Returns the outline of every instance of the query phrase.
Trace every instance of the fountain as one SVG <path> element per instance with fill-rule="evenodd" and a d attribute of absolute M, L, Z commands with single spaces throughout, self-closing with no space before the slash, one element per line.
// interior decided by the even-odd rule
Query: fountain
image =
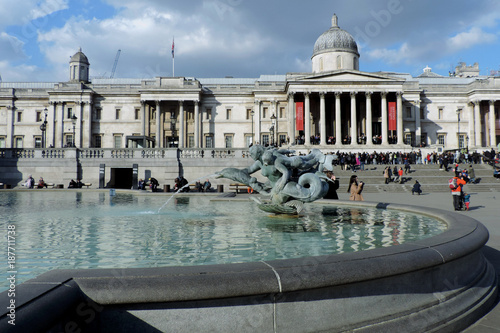
<path fill-rule="evenodd" d="M 16 326 L 9 325 L 11 309 L 4 307 L 0 324 L 0 331 L 29 331 L 34 325 L 41 330 L 94 332 L 99 331 L 182 332 L 205 331 L 230 332 L 293 332 L 342 331 L 385 332 L 402 331 L 457 332 L 470 325 L 485 313 L 495 301 L 497 294 L 496 273 L 480 251 L 488 238 L 488 232 L 482 224 L 464 215 L 426 208 L 424 212 L 418 207 L 370 202 L 348 202 L 319 200 L 325 192 L 326 182 L 321 171 L 331 167 L 328 157 L 315 150 L 306 156 L 290 156 L 290 151 L 256 146 L 250 150 L 255 163 L 243 170 L 229 168 L 221 170 L 217 175 L 249 185 L 267 199 L 258 202 L 258 210 L 243 210 L 233 198 L 211 196 L 210 206 L 218 216 L 225 210 L 238 213 L 245 223 L 237 223 L 233 216 L 223 224 L 212 221 L 203 224 L 201 206 L 196 200 L 207 200 L 196 196 L 178 196 L 176 209 L 164 209 L 161 214 L 154 208 L 145 207 L 143 221 L 120 225 L 118 221 L 129 221 L 128 203 L 121 203 L 120 191 L 110 201 L 109 209 L 94 203 L 89 209 L 102 215 L 108 210 L 117 209 L 122 215 L 113 222 L 93 221 L 92 225 L 72 224 L 67 227 L 85 228 L 94 237 L 106 240 L 91 249 L 106 247 L 113 251 L 115 262 L 125 255 L 127 247 L 120 248 L 118 240 L 107 239 L 125 228 L 132 234 L 150 228 L 142 237 L 144 242 L 152 242 L 146 249 L 173 250 L 162 255 L 167 258 L 185 249 L 182 239 L 193 239 L 195 244 L 195 256 L 208 258 L 215 255 L 199 245 L 199 235 L 190 232 L 201 224 L 214 226 L 209 235 L 214 250 L 222 254 L 235 235 L 224 235 L 220 230 L 234 228 L 242 241 L 239 250 L 258 252 L 259 256 L 248 261 L 236 260 L 229 264 L 210 262 L 200 265 L 182 265 L 151 267 L 83 269 L 52 270 L 15 287 L 16 298 L 9 297 L 9 290 L 0 294 L 0 304 L 7 304 L 14 298 Z M 396 242 L 415 230 L 396 227 L 383 234 L 392 245 L 378 247 L 354 246 L 358 251 L 324 252 L 325 244 L 340 243 L 336 237 L 357 242 L 363 233 L 372 236 L 377 230 L 403 219 L 404 214 L 433 218 L 446 225 L 446 230 L 429 237 Z M 277 248 L 274 244 L 267 248 L 255 240 L 266 238 L 273 242 L 287 232 L 292 243 L 299 242 L 298 236 L 306 236 L 289 257 L 269 257 L 261 254 Z M 185 223 L 176 216 L 168 217 L 176 210 L 186 215 L 184 207 L 192 202 L 198 207 Z M 311 235 L 324 237 L 318 247 L 304 254 L 295 254 L 311 242 Z M 378 219 L 359 220 L 375 211 L 391 216 L 387 223 Z M 175 232 L 175 240 L 180 239 L 180 246 L 174 245 L 171 231 L 179 224 L 186 224 L 189 229 Z M 346 211 L 353 219 L 345 225 L 354 226 L 341 236 Z M 259 170 L 269 181 L 259 181 L 251 175 Z M 265 237 L 253 234 L 256 228 L 263 228 Z M 418 224 L 418 230 L 428 230 L 428 225 Z M 356 223 L 367 226 L 366 232 L 357 227 Z M 132 246 L 136 242 L 127 240 L 125 244 Z M 164 247 L 153 242 L 165 241 Z M 243 205 L 252 207 L 251 202 L 245 201 Z M 133 253 L 128 257 L 138 259 L 137 254 Z M 107 227 L 111 236 L 102 232 Z M 171 236 L 158 236 L 163 231 Z M 216 206 L 223 200 L 223 209 Z M 80 223 L 87 214 L 80 214 Z M 278 234 L 267 233 L 278 229 Z"/>

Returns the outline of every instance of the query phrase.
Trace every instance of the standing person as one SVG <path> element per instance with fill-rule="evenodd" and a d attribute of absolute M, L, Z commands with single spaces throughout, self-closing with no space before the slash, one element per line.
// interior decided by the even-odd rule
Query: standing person
<path fill-rule="evenodd" d="M 364 183 L 362 182 L 358 182 L 358 178 L 356 175 L 352 175 L 349 182 L 349 186 L 347 190 L 347 193 L 351 193 L 350 194 L 349 200 L 354 201 L 364 201 L 363 197 L 361 193 L 363 189 Z"/>
<path fill-rule="evenodd" d="M 466 207 L 465 210 L 469 211 L 470 199 L 470 194 L 464 192 L 464 194 L 463 199 Z"/>
<path fill-rule="evenodd" d="M 455 211 L 460 211 L 462 207 L 462 186 L 466 184 L 466 182 L 462 179 L 457 176 L 456 176 L 451 179 L 450 180 L 450 188 L 453 199 L 453 204 Z"/>
<path fill-rule="evenodd" d="M 470 181 L 470 182 L 475 184 L 476 183 L 475 172 L 474 168 L 473 168 L 472 164 L 470 164 L 468 172 L 469 177 Z"/>
<path fill-rule="evenodd" d="M 391 170 L 389 166 L 387 166 L 384 170 L 384 172 L 385 184 L 389 184 L 391 175 Z"/>
<path fill-rule="evenodd" d="M 150 184 L 152 191 L 153 192 L 157 192 L 157 190 L 159 183 L 156 178 L 151 177 L 150 179 L 149 177 Z"/>
<path fill-rule="evenodd" d="M 327 170 L 326 175 L 328 178 L 328 191 L 326 195 L 325 194 L 324 199 L 332 199 L 339 200 L 338 196 L 337 191 L 339 187 L 339 180 L 336 179 L 336 177 L 333 172 Z"/>
<path fill-rule="evenodd" d="M 402 167 L 400 167 L 398 171 L 399 179 L 399 183 L 402 184 L 403 182 L 403 176 L 404 172 Z"/>

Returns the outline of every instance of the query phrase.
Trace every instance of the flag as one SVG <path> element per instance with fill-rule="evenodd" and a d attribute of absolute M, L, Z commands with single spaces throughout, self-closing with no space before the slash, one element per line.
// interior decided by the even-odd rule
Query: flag
<path fill-rule="evenodd" d="M 172 45 L 172 58 L 174 58 L 174 40 L 173 38 Z"/>

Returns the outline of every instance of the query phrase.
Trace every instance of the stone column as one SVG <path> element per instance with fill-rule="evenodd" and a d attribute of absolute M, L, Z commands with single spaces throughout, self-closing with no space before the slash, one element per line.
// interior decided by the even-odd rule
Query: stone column
<path fill-rule="evenodd" d="M 311 144 L 310 140 L 311 132 L 310 109 L 310 95 L 309 91 L 304 93 L 305 100 L 304 107 L 305 111 L 304 118 L 304 122 L 305 128 L 304 126 L 305 132 L 305 145 L 309 145 Z"/>
<path fill-rule="evenodd" d="M 477 147 L 481 147 L 482 145 L 481 125 L 480 117 L 481 111 L 481 100 L 480 102 L 479 100 L 474 102 L 476 105 L 474 114 L 475 132 L 475 146 Z"/>
<path fill-rule="evenodd" d="M 162 147 L 162 143 L 161 128 L 161 101 L 157 100 L 156 103 L 156 120 L 155 118 L 156 123 L 156 127 L 155 142 L 156 140 L 155 148 L 160 148 Z"/>
<path fill-rule="evenodd" d="M 357 136 L 358 138 L 357 131 L 357 116 L 356 111 L 357 113 L 356 104 L 356 96 L 357 92 L 353 91 L 351 93 L 350 91 L 351 101 L 351 127 L 350 131 L 351 141 L 351 145 L 357 145 Z"/>
<path fill-rule="evenodd" d="M 185 137 L 184 110 L 184 101 L 180 100 L 182 101 L 179 101 L 179 148 L 184 148 L 185 146 Z"/>
<path fill-rule="evenodd" d="M 46 143 L 46 147 L 50 146 L 55 147 L 56 141 L 56 129 L 57 107 L 57 102 L 52 101 L 48 103 L 52 105 L 52 111 L 48 113 L 48 125 L 47 131 L 50 127 L 50 133 L 49 131 L 45 132 L 47 133 Z"/>
<path fill-rule="evenodd" d="M 14 128 L 15 114 L 15 110 L 14 101 L 12 101 L 12 105 L 8 105 L 7 108 L 7 137 L 6 148 L 14 148 Z"/>
<path fill-rule="evenodd" d="M 326 139 L 326 121 L 325 100 L 325 92 L 320 92 L 320 144 L 322 145 L 326 145 L 327 140 Z"/>
<path fill-rule="evenodd" d="M 200 133 L 200 123 L 199 106 L 199 102 L 200 101 L 196 100 L 194 102 L 194 133 L 194 148 L 199 148 L 200 146 L 200 139 L 199 141 Z"/>
<path fill-rule="evenodd" d="M 420 146 L 421 140 L 421 128 L 420 109 L 420 101 L 416 101 L 414 107 L 415 127 L 415 144 L 417 147 Z"/>
<path fill-rule="evenodd" d="M 79 113 L 77 122 L 75 127 L 75 134 L 76 138 L 74 138 L 76 147 L 79 148 L 83 148 L 82 142 L 83 140 L 82 135 L 83 137 L 83 125 L 84 107 L 85 103 L 81 101 L 79 103 L 78 101 L 79 107 Z"/>
<path fill-rule="evenodd" d="M 491 100 L 490 102 L 489 100 L 489 124 L 490 142 L 490 146 L 492 147 L 496 147 L 497 143 L 496 142 L 496 133 L 495 120 L 496 118 L 495 113 L 495 109 L 494 105 L 496 101 L 495 100 Z"/>
<path fill-rule="evenodd" d="M 290 139 L 290 143 L 294 143 L 295 141 L 295 122 L 294 93 L 289 91 L 288 96 L 288 136 Z"/>
<path fill-rule="evenodd" d="M 255 143 L 253 144 L 261 144 L 261 126 L 260 128 L 261 120 L 261 101 L 259 100 L 255 100 L 254 120 L 255 139 Z"/>
<path fill-rule="evenodd" d="M 381 104 L 382 122 L 381 127 L 382 133 L 382 145 L 388 145 L 388 126 L 387 99 L 387 92 L 382 92 L 381 94 L 382 100 Z"/>
<path fill-rule="evenodd" d="M 372 102 L 371 98 L 372 92 L 368 91 L 369 92 L 365 92 L 366 100 L 366 136 L 367 144 L 371 145 L 373 143 L 372 118 Z"/>
<path fill-rule="evenodd" d="M 399 145 L 403 145 L 404 143 L 404 135 L 403 130 L 404 132 L 403 125 L 403 108 L 402 97 L 403 93 L 402 92 L 398 92 L 396 93 L 397 97 L 397 144 Z"/>
<path fill-rule="evenodd" d="M 341 123 L 341 102 L 340 98 L 342 93 L 340 92 L 335 92 L 335 133 L 336 141 L 335 145 L 337 146 L 341 146 L 342 142 Z"/>
<path fill-rule="evenodd" d="M 475 146 L 476 144 L 475 125 L 474 127 L 475 118 L 474 116 L 475 112 L 476 104 L 474 101 L 469 103 L 469 123 L 468 130 L 469 134 L 468 134 L 471 146 Z"/>
<path fill-rule="evenodd" d="M 146 136 L 146 101 L 142 100 L 141 101 L 141 134 L 142 136 Z"/>
<path fill-rule="evenodd" d="M 64 132 L 65 134 L 64 127 L 64 113 L 66 104 L 64 101 L 61 105 L 61 110 L 58 117 L 58 121 L 60 121 L 59 125 L 60 131 L 57 136 L 58 136 L 58 140 L 61 148 L 64 147 Z"/>
<path fill-rule="evenodd" d="M 90 101 L 85 104 L 88 104 L 87 124 L 86 129 L 87 136 L 86 148 L 88 148 L 92 147 L 92 134 L 93 136 L 92 127 L 92 123 L 93 105 L 93 101 Z"/>

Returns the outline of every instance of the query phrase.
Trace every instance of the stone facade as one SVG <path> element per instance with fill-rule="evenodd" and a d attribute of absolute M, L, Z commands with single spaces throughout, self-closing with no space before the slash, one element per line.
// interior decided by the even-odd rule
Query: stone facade
<path fill-rule="evenodd" d="M 329 148 L 406 150 L 415 147 L 426 147 L 438 150 L 463 148 L 484 149 L 495 147 L 499 141 L 500 78 L 493 76 L 478 76 L 478 65 L 457 67 L 457 75 L 443 76 L 433 73 L 429 67 L 418 78 L 404 73 L 381 72 L 371 73 L 359 71 L 359 55 L 355 41 L 346 31 L 338 28 L 337 16 L 333 16 L 331 28 L 317 39 L 312 60 L 313 68 L 311 73 L 289 73 L 285 75 L 262 75 L 258 78 L 218 78 L 158 77 L 150 79 L 88 79 L 90 62 L 80 49 L 70 60 L 70 81 L 57 83 L 30 83 L 0 82 L 0 148 L 46 148 L 50 147 L 105 148 L 145 147 L 150 148 L 244 148 L 254 141 L 263 144 L 296 144 L 306 148 L 313 144 Z M 297 108 L 304 111 L 297 118 Z"/>

